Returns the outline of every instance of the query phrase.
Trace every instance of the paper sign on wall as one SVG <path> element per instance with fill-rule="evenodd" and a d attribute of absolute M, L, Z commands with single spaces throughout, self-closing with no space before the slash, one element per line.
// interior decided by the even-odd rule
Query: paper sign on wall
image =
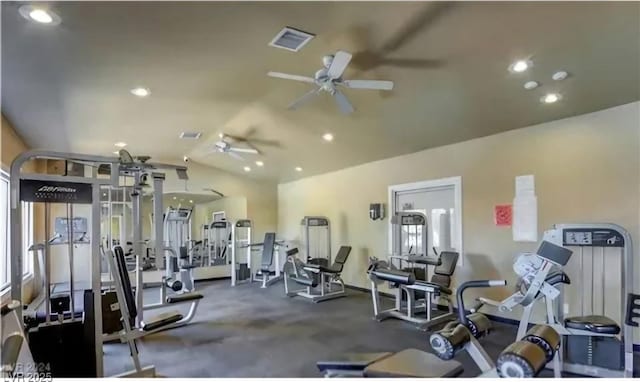
<path fill-rule="evenodd" d="M 494 209 L 494 221 L 496 226 L 512 226 L 512 205 L 496 205 Z"/>
<path fill-rule="evenodd" d="M 518 176 L 515 179 L 516 194 L 514 199 L 512 211 L 513 216 L 512 227 L 513 241 L 534 242 L 538 241 L 537 226 L 537 199 L 535 193 L 535 182 L 533 174 L 532 175 Z"/>

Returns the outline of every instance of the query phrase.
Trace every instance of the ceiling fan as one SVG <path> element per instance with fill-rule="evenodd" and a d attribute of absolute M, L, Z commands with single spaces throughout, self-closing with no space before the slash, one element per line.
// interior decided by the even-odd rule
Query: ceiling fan
<path fill-rule="evenodd" d="M 232 157 L 239 160 L 246 160 L 237 153 L 256 154 L 261 154 L 256 148 L 248 148 L 236 147 L 226 140 L 228 136 L 222 133 L 219 136 L 220 140 L 215 143 L 215 148 L 210 152 L 218 152 L 227 154 Z"/>
<path fill-rule="evenodd" d="M 342 76 L 352 58 L 350 53 L 343 51 L 339 51 L 332 55 L 325 55 L 322 60 L 324 67 L 316 72 L 313 78 L 311 77 L 275 72 L 268 72 L 268 76 L 278 78 L 293 80 L 316 84 L 318 87 L 310 91 L 288 106 L 289 109 L 296 109 L 312 99 L 322 91 L 329 93 L 336 101 L 341 112 L 345 114 L 350 114 L 355 110 L 345 95 L 340 91 L 339 87 L 343 87 L 355 89 L 388 90 L 393 90 L 393 81 L 371 80 L 344 80 Z"/>

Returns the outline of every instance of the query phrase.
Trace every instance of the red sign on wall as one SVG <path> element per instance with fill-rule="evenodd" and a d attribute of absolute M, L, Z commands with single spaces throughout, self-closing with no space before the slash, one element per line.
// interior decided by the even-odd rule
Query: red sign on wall
<path fill-rule="evenodd" d="M 494 220 L 496 226 L 512 226 L 512 205 L 496 205 L 494 209 Z"/>

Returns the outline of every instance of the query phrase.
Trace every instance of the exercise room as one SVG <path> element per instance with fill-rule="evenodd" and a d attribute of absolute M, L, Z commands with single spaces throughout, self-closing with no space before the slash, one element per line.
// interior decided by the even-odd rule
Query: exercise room
<path fill-rule="evenodd" d="M 640 377 L 640 259 L 636 252 L 640 246 L 640 2 L 326 1 L 88 1 L 1 2 L 0 279 L 2 377 L 31 379 L 132 377 L 201 378 L 531 378 Z"/>

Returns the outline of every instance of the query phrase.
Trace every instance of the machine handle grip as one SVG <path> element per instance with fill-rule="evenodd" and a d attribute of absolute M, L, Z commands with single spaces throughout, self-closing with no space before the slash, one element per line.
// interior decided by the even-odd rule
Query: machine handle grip
<path fill-rule="evenodd" d="M 466 315 L 466 311 L 464 305 L 463 294 L 466 289 L 473 288 L 485 288 L 499 286 L 504 286 L 507 284 L 506 280 L 474 280 L 465 282 L 458 286 L 456 296 L 457 296 L 458 314 L 458 319 L 461 324 L 468 326 L 468 321 Z"/>

